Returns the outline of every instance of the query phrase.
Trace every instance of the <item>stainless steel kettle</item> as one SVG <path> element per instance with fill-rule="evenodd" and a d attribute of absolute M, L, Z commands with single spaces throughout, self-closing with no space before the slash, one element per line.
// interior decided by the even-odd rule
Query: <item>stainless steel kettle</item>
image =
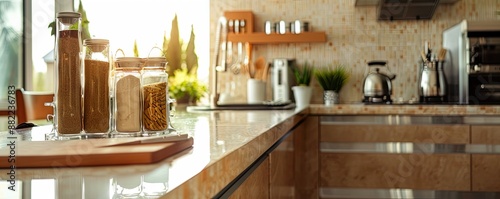
<path fill-rule="evenodd" d="M 397 76 L 394 74 L 385 74 L 379 71 L 381 67 L 385 67 L 389 73 L 391 73 L 387 65 L 387 61 L 369 61 L 367 69 L 367 74 L 364 80 L 363 85 L 364 102 L 392 102 L 391 98 L 392 90 L 392 81 Z M 375 68 L 375 70 L 370 70 L 370 68 Z"/>

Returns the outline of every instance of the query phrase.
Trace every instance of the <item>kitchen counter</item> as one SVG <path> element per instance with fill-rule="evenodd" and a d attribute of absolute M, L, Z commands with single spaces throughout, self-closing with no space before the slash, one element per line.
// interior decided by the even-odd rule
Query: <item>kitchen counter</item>
<path fill-rule="evenodd" d="M 22 198 L 28 198 L 32 195 L 54 195 L 60 198 L 71 198 L 82 196 L 86 198 L 112 198 L 119 194 L 132 194 L 142 191 L 134 189 L 142 183 L 144 188 L 142 195 L 146 192 L 155 193 L 165 198 L 209 198 L 215 195 L 241 173 L 285 134 L 308 115 L 433 115 L 456 116 L 491 116 L 500 115 L 500 106 L 428 105 L 381 105 L 341 104 L 328 107 L 318 104 L 313 104 L 309 108 L 296 110 L 244 111 L 210 111 L 190 112 L 178 111 L 172 121 L 173 125 L 178 131 L 192 135 L 195 139 L 193 147 L 157 163 L 144 165 L 111 166 L 60 168 L 15 169 L 16 185 L 23 188 L 22 193 Z M 0 188 L 4 194 L 8 186 L 6 173 L 10 170 L 0 169 Z M 43 139 L 40 135 L 51 130 L 46 127 L 39 127 L 34 129 L 32 138 Z M 6 134 L 0 134 L 0 147 L 6 147 Z"/>
<path fill-rule="evenodd" d="M 140 193 L 143 195 L 147 192 L 165 198 L 211 198 L 226 186 L 266 151 L 279 139 L 307 115 L 307 109 L 298 110 L 244 111 L 218 111 L 190 112 L 178 111 L 172 119 L 173 128 L 182 133 L 187 133 L 194 137 L 193 147 L 157 163 L 144 165 L 110 166 L 59 168 L 15 168 L 16 188 L 22 187 L 22 198 L 30 198 L 34 195 L 53 196 L 60 198 L 74 198 L 82 196 L 86 198 L 117 198 L 117 195 L 131 195 Z M 2 193 L 14 194 L 6 198 L 20 198 L 18 194 L 8 190 L 8 169 L 0 169 L 0 189 Z M 33 139 L 43 140 L 45 136 L 41 134 L 50 132 L 50 126 L 33 128 Z M 6 132 L 0 135 L 0 147 L 7 147 L 8 141 Z M 140 185 L 142 181 L 145 190 L 134 189 Z"/>
<path fill-rule="evenodd" d="M 500 105 L 441 105 L 419 104 L 406 104 L 402 105 L 398 104 L 390 105 L 379 105 L 373 104 L 367 105 L 360 103 L 356 104 L 339 104 L 332 106 L 326 106 L 319 104 L 314 104 L 310 105 L 310 113 L 316 115 L 424 115 L 461 116 L 491 116 L 500 115 Z"/>

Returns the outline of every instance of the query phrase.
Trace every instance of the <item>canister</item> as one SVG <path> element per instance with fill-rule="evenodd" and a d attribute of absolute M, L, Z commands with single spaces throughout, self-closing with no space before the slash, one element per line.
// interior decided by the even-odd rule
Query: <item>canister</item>
<path fill-rule="evenodd" d="M 82 86 L 81 81 L 82 66 L 81 68 L 82 61 L 80 55 L 82 51 L 81 34 L 81 17 L 80 13 L 74 12 L 58 12 L 56 18 L 56 26 L 55 55 L 55 78 L 54 99 L 55 113 L 54 122 L 57 138 L 80 137 L 82 130 Z"/>
<path fill-rule="evenodd" d="M 110 80 L 110 75 L 111 67 L 109 47 L 109 40 L 105 39 L 86 39 L 84 42 L 84 59 L 83 63 L 84 73 L 83 114 L 83 129 L 86 136 L 91 137 L 107 137 L 111 131 L 111 121 Z"/>
<path fill-rule="evenodd" d="M 166 71 L 166 66 L 167 62 L 165 57 L 149 57 L 144 60 L 145 61 L 141 74 L 141 79 L 143 100 L 142 113 L 142 124 L 143 128 L 142 135 L 144 136 L 159 135 L 168 133 L 168 113 L 169 115 L 168 106 L 168 75 Z"/>
<path fill-rule="evenodd" d="M 114 98 L 113 118 L 114 122 L 113 121 L 114 128 L 113 137 L 133 137 L 140 136 L 142 126 L 142 104 L 141 81 L 141 76 L 140 71 L 143 63 L 142 58 L 134 57 L 118 57 L 115 62 L 115 73 L 113 86 L 114 90 L 113 94 Z"/>

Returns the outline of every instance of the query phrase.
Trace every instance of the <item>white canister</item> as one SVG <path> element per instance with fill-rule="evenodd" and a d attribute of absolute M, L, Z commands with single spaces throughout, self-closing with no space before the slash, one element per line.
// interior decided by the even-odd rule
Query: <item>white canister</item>
<path fill-rule="evenodd" d="M 263 80 L 252 79 L 248 79 L 247 84 L 247 102 L 250 104 L 255 104 L 262 103 L 265 101 L 266 97 L 266 82 L 262 81 Z"/>

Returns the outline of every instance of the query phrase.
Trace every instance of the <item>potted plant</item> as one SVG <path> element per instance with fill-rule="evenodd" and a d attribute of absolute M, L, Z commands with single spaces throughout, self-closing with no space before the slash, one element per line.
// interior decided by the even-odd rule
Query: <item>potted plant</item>
<path fill-rule="evenodd" d="M 350 77 L 350 73 L 345 66 L 341 64 L 337 64 L 336 66 L 332 67 L 326 67 L 315 70 L 315 76 L 318 82 L 324 91 L 324 101 L 325 105 L 329 106 L 335 104 L 339 102 L 339 93 L 341 89 L 346 83 Z"/>
<path fill-rule="evenodd" d="M 184 69 L 179 69 L 173 72 L 175 75 L 169 78 L 169 94 L 171 98 L 176 99 L 178 103 L 186 103 L 190 105 L 194 105 L 209 91 L 206 85 L 199 81 L 195 74 L 189 73 L 187 69 L 183 68 Z"/>
<path fill-rule="evenodd" d="M 293 86 L 292 88 L 294 95 L 295 102 L 297 107 L 304 107 L 309 105 L 312 93 L 312 88 L 309 86 L 311 81 L 314 69 L 306 61 L 305 64 L 301 67 L 297 66 L 293 68 L 292 68 L 295 78 L 297 85 L 298 86 Z"/>

